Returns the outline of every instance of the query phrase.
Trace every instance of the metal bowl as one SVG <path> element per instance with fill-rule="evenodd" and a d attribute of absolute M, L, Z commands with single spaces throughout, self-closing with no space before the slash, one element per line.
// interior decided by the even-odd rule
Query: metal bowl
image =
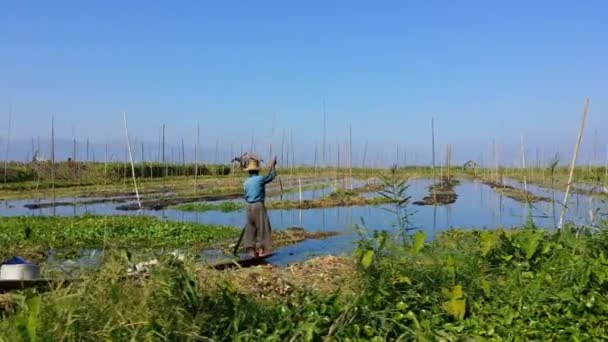
<path fill-rule="evenodd" d="M 40 279 L 40 269 L 38 265 L 32 264 L 5 264 L 0 267 L 0 280 L 36 280 Z"/>

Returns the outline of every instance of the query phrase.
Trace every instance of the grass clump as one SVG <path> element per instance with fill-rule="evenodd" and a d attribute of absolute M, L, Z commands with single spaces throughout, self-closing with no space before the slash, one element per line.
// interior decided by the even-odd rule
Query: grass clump
<path fill-rule="evenodd" d="M 200 268 L 187 260 L 183 263 L 169 257 L 160 261 L 147 278 L 124 278 L 124 266 L 120 260 L 108 260 L 100 271 L 77 283 L 45 293 L 21 292 L 14 295 L 12 307 L 0 319 L 0 340 L 145 340 L 152 339 L 178 341 L 201 340 L 227 341 L 342 340 L 391 341 L 404 340 L 598 340 L 608 336 L 608 293 L 607 226 L 598 232 L 567 229 L 551 232 L 531 228 L 490 231 L 450 230 L 426 244 L 424 232 L 413 234 L 412 239 L 403 240 L 386 232 L 377 232 L 361 239 L 354 257 L 354 267 L 334 259 L 332 267 L 308 265 L 305 273 L 284 272 L 266 266 L 228 273 L 208 270 L 200 274 Z M 314 281 L 338 285 L 320 290 L 306 286 Z M 341 284 L 356 284 L 356 291 L 341 291 Z"/>
<path fill-rule="evenodd" d="M 230 212 L 234 212 L 243 210 L 245 208 L 245 204 L 239 202 L 229 201 L 224 201 L 226 202 L 216 203 L 203 202 L 195 203 L 186 203 L 174 206 L 171 208 L 183 211 L 194 212 L 219 211 L 225 213 Z"/>

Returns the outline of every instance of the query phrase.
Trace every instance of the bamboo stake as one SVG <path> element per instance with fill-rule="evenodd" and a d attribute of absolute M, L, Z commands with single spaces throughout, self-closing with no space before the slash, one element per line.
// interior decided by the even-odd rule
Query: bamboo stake
<path fill-rule="evenodd" d="M 4 164 L 4 184 L 6 184 L 7 183 L 8 167 L 9 156 L 10 146 L 11 126 L 12 122 L 12 102 L 9 106 L 8 127 L 7 137 L 6 148 Z"/>
<path fill-rule="evenodd" d="M 299 202 L 301 205 L 302 201 L 302 187 L 301 178 L 299 175 L 298 179 L 299 189 Z"/>
<path fill-rule="evenodd" d="M 195 193 L 199 192 L 198 191 L 198 156 L 199 152 L 198 151 L 199 147 L 200 133 L 200 125 L 197 121 L 197 133 L 195 145 L 195 166 L 194 183 Z"/>
<path fill-rule="evenodd" d="M 348 183 L 349 181 L 350 190 L 354 189 L 353 188 L 352 179 L 352 161 L 353 157 L 352 144 L 352 126 L 353 125 L 349 126 L 349 178 Z"/>
<path fill-rule="evenodd" d="M 521 137 L 521 156 L 522 160 L 521 160 L 523 172 L 523 178 L 525 194 L 526 198 L 526 202 L 529 203 L 528 195 L 527 178 L 526 162 L 525 151 L 524 136 L 522 132 Z"/>
<path fill-rule="evenodd" d="M 55 155 L 54 122 L 54 117 L 52 117 L 51 138 L 51 183 L 52 191 L 53 217 L 55 214 L 55 204 L 56 200 L 55 183 Z"/>
<path fill-rule="evenodd" d="M 283 130 L 282 138 L 281 143 L 281 162 L 282 164 L 285 159 L 284 160 L 285 155 L 284 157 L 285 138 L 285 130 Z"/>
<path fill-rule="evenodd" d="M 145 180 L 145 158 L 144 147 L 144 143 L 142 140 L 141 145 L 141 178 Z"/>
<path fill-rule="evenodd" d="M 295 162 L 295 149 L 293 137 L 293 129 L 291 129 L 290 132 L 291 158 L 290 179 L 292 177 L 293 177 L 294 166 Z"/>
<path fill-rule="evenodd" d="M 604 184 L 605 192 L 608 193 L 608 143 L 606 146 L 606 156 L 605 167 Z"/>
<path fill-rule="evenodd" d="M 326 104 L 324 99 L 323 101 L 323 139 L 322 148 L 323 148 L 322 152 L 322 156 L 323 166 L 325 167 L 327 166 L 326 161 Z"/>
<path fill-rule="evenodd" d="M 335 187 L 337 191 L 338 185 L 338 174 L 340 166 L 340 145 L 338 142 L 336 152 L 337 150 L 337 164 L 335 172 Z"/>
<path fill-rule="evenodd" d="M 435 169 L 435 142 L 434 123 L 434 116 L 431 121 L 432 137 L 432 168 Z"/>
<path fill-rule="evenodd" d="M 586 120 L 589 101 L 589 98 L 586 98 L 584 104 L 582 116 L 579 130 L 577 140 L 575 144 L 573 156 L 570 168 L 569 176 L 565 194 L 564 196 L 563 205 L 561 209 L 559 222 L 558 227 L 560 230 L 563 226 L 563 222 L 568 199 L 574 172 L 575 165 L 576 163 L 581 142 L 585 125 L 585 120 Z"/>
<path fill-rule="evenodd" d="M 362 162 L 362 168 L 365 168 L 366 163 L 367 149 L 368 145 L 368 141 L 366 140 L 364 147 Z"/>
<path fill-rule="evenodd" d="M 107 186 L 107 179 L 108 179 L 107 175 L 108 157 L 108 144 L 106 140 L 105 148 L 104 167 L 104 186 Z"/>
<path fill-rule="evenodd" d="M 182 137 L 181 142 L 181 150 L 182 162 L 182 166 L 184 169 L 184 176 L 185 174 L 185 168 L 186 164 L 185 155 L 185 147 L 184 140 Z"/>
<path fill-rule="evenodd" d="M 127 113 L 123 112 L 124 125 L 125 129 L 125 134 L 127 142 L 128 152 L 130 162 L 131 166 L 132 176 L 133 181 L 136 194 L 136 197 L 138 204 L 140 210 L 142 207 L 141 203 L 138 189 L 135 174 L 135 169 L 132 154 L 127 125 L 127 119 L 126 114 Z"/>

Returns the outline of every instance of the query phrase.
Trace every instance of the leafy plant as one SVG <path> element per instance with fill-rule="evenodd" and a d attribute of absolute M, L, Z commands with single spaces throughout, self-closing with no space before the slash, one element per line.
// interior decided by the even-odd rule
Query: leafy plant
<path fill-rule="evenodd" d="M 404 242 L 411 239 L 411 238 L 409 233 L 414 229 L 409 226 L 411 217 L 416 213 L 409 210 L 408 207 L 411 197 L 406 194 L 409 186 L 407 178 L 400 178 L 397 173 L 398 167 L 395 165 L 390 169 L 388 174 L 380 174 L 379 177 L 383 185 L 383 190 L 378 191 L 379 195 L 391 201 L 393 207 L 383 208 L 383 209 L 395 215 L 396 219 L 394 226 L 399 229 Z"/>

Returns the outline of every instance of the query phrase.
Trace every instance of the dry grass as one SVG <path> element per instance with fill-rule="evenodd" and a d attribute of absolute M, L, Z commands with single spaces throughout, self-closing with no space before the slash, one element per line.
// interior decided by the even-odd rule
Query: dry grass
<path fill-rule="evenodd" d="M 315 258 L 282 269 L 272 265 L 267 265 L 220 271 L 201 266 L 197 271 L 197 277 L 203 288 L 214 288 L 221 284 L 230 283 L 237 291 L 260 298 L 273 298 L 289 296 L 297 290 L 313 290 L 328 293 L 338 290 L 344 293 L 356 291 L 358 284 L 354 281 L 355 265 L 351 259 L 338 257 L 329 255 Z"/>

